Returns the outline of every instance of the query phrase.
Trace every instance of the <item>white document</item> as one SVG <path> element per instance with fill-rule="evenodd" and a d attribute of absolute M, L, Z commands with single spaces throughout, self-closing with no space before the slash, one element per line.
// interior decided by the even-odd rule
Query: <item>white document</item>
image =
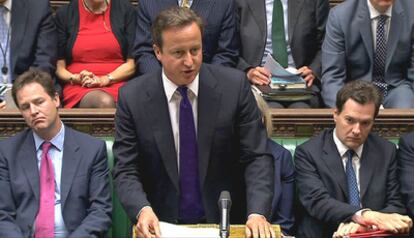
<path fill-rule="evenodd" d="M 286 69 L 281 66 L 272 56 L 271 54 L 268 54 L 265 59 L 265 63 L 264 68 L 265 68 L 271 72 L 271 74 L 278 77 L 291 76 L 295 75 L 299 75 L 299 73 L 297 73 L 297 69 L 290 67 L 286 68 Z"/>
<path fill-rule="evenodd" d="M 163 238 L 220 238 L 219 235 L 219 229 L 215 228 L 191 228 L 180 225 L 176 225 L 169 223 L 164 222 L 160 222 L 160 226 L 161 236 Z"/>

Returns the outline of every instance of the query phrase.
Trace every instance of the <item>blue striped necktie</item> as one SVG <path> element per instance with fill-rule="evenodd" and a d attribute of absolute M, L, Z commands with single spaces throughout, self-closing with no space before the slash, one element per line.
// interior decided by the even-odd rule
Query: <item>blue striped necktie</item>
<path fill-rule="evenodd" d="M 352 159 L 354 154 L 354 150 L 348 150 L 346 153 L 348 160 L 347 158 L 346 168 L 346 172 L 348 191 L 348 203 L 354 206 L 360 207 L 360 199 L 357 181 L 355 171 L 353 167 Z"/>

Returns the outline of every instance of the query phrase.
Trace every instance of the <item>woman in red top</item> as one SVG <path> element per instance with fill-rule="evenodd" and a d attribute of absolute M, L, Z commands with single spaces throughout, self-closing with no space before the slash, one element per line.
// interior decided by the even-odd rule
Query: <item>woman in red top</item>
<path fill-rule="evenodd" d="M 135 73 L 135 64 L 131 52 L 135 31 L 135 12 L 129 0 L 72 0 L 69 5 L 61 7 L 56 14 L 56 23 L 58 31 L 59 56 L 56 73 L 59 79 L 64 82 L 63 91 L 64 108 L 80 107 L 87 108 L 94 108 L 115 107 L 118 95 L 118 89 Z"/>

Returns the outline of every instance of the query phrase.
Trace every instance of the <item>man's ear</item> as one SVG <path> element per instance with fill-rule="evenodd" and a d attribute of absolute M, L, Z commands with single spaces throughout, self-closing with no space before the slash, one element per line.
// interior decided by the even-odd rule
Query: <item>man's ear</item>
<path fill-rule="evenodd" d="M 56 108 L 59 108 L 60 106 L 60 98 L 58 93 L 56 92 L 54 97 L 53 100 L 54 101 L 55 101 Z"/>
<path fill-rule="evenodd" d="M 337 119 L 337 115 L 338 117 L 339 115 L 340 114 L 338 109 L 336 107 L 333 112 L 333 118 L 335 123 Z"/>
<path fill-rule="evenodd" d="M 160 59 L 160 57 L 162 53 L 161 48 L 155 44 L 153 44 L 153 49 L 156 56 L 159 61 Z"/>

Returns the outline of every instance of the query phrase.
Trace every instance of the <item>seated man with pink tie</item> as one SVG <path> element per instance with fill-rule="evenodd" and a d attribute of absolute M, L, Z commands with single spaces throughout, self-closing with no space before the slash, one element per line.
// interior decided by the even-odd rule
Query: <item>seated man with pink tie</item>
<path fill-rule="evenodd" d="M 27 124 L 30 128 L 0 142 L 0 237 L 12 237 L 16 238 L 25 237 L 47 238 L 80 237 L 105 237 L 111 225 L 111 213 L 112 209 L 109 182 L 109 173 L 105 143 L 90 136 L 76 131 L 64 125 L 60 119 L 58 111 L 60 104 L 60 99 L 54 88 L 50 75 L 35 69 L 31 69 L 15 79 L 12 90 L 13 98 Z"/>

